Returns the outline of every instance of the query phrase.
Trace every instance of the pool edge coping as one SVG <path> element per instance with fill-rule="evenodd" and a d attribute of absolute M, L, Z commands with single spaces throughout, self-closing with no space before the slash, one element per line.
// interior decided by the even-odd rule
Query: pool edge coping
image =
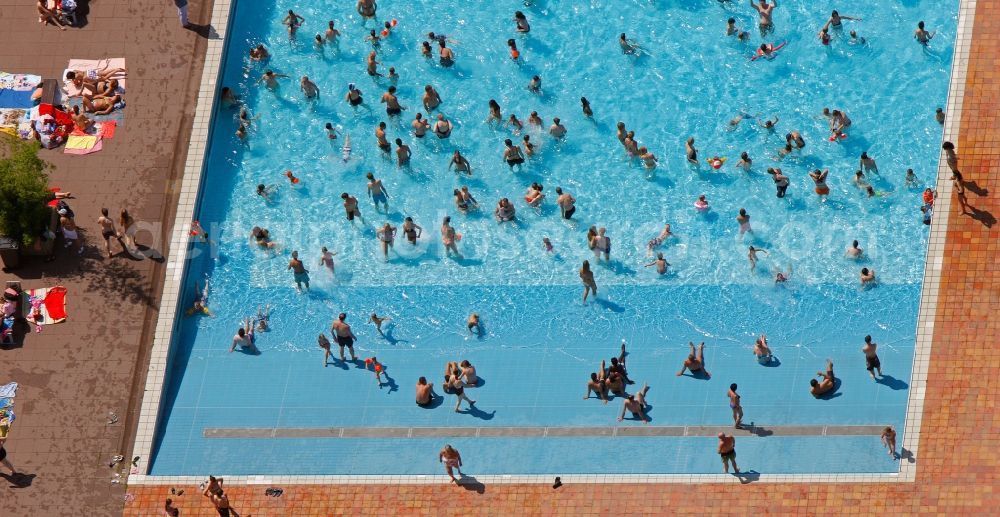
<path fill-rule="evenodd" d="M 237 0 L 214 0 L 211 22 L 219 37 L 208 39 L 197 102 L 171 238 L 170 249 L 150 355 L 140 412 L 132 454 L 139 457 L 136 465 L 140 474 L 130 474 L 127 483 L 137 485 L 196 484 L 204 480 L 204 476 L 158 476 L 148 474 L 156 439 L 172 341 L 190 247 L 190 230 L 199 196 L 215 104 L 216 91 L 228 38 L 228 22 Z M 908 450 L 915 458 L 918 451 L 925 395 L 953 187 L 948 166 L 940 153 L 935 184 L 937 193 L 928 240 L 918 313 L 915 343 L 901 450 Z M 941 140 L 954 142 L 958 139 L 977 4 L 977 0 L 958 0 L 957 25 L 945 111 L 947 116 Z M 225 476 L 230 485 L 281 484 L 433 484 L 450 482 L 448 476 L 420 475 L 254 475 L 250 476 Z M 756 474 L 754 482 L 792 483 L 835 482 L 871 483 L 886 482 L 915 482 L 917 467 L 916 462 L 901 461 L 899 473 Z M 741 482 L 739 477 L 726 474 L 559 474 L 565 483 L 705 483 Z M 549 483 L 555 474 L 527 475 L 478 475 L 477 480 L 490 483 Z"/>

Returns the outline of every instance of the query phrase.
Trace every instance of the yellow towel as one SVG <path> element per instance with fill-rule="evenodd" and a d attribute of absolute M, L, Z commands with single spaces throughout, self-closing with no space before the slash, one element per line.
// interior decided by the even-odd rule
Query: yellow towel
<path fill-rule="evenodd" d="M 65 147 L 67 149 L 88 150 L 94 147 L 97 141 L 97 137 L 90 135 L 70 135 L 67 139 Z"/>

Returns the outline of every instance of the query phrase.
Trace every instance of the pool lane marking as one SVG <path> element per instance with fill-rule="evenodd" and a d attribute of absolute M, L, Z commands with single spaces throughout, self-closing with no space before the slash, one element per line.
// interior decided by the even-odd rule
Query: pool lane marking
<path fill-rule="evenodd" d="M 203 437 L 213 439 L 239 438 L 244 439 L 315 438 L 359 439 L 372 438 L 403 438 L 407 439 L 436 437 L 467 438 L 527 438 L 618 437 L 713 437 L 722 432 L 740 437 L 799 436 L 879 436 L 886 425 L 807 425 L 773 426 L 749 425 L 740 430 L 729 426 L 620 426 L 546 427 L 534 426 L 512 427 L 503 426 L 489 427 L 293 427 L 271 428 L 203 428 Z"/>

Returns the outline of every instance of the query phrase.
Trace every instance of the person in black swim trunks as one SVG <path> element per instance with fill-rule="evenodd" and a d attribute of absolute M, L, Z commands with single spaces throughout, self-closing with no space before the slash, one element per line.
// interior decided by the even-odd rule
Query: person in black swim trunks
<path fill-rule="evenodd" d="M 734 470 L 737 474 L 740 472 L 736 463 L 735 442 L 735 436 L 728 436 L 724 433 L 719 432 L 718 436 L 719 440 L 717 451 L 720 455 L 724 466 L 724 472 L 729 473 L 729 465 L 731 461 Z"/>
<path fill-rule="evenodd" d="M 339 347 L 341 360 L 345 360 L 344 351 L 345 345 L 349 350 L 353 361 L 357 360 L 353 346 L 356 337 L 353 333 L 349 324 L 345 323 L 346 317 L 346 313 L 340 313 L 337 320 L 332 325 L 331 331 L 334 336 Z"/>
<path fill-rule="evenodd" d="M 873 342 L 871 336 L 867 335 L 864 339 L 865 343 L 863 346 L 862 351 L 865 355 L 866 361 L 866 368 L 873 379 L 876 379 L 875 373 L 877 372 L 879 377 L 882 377 L 880 360 L 876 353 L 877 349 L 877 344 Z"/>
<path fill-rule="evenodd" d="M 511 139 L 505 139 L 505 149 L 503 155 L 505 161 L 512 170 L 515 165 L 517 165 L 524 163 L 524 157 L 520 147 L 514 144 Z"/>
<path fill-rule="evenodd" d="M 399 104 L 398 99 L 395 94 L 396 90 L 396 86 L 390 86 L 387 91 L 381 98 L 380 102 L 386 104 L 386 111 L 387 115 L 392 116 L 399 115 L 404 108 Z"/>

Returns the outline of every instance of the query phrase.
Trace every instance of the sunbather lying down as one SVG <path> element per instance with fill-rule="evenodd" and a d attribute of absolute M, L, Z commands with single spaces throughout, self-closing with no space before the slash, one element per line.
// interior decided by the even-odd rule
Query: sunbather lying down
<path fill-rule="evenodd" d="M 125 102 L 122 96 L 117 94 L 110 97 L 96 97 L 92 99 L 85 97 L 82 100 L 85 111 L 91 113 L 98 115 L 105 115 L 109 114 L 116 109 L 121 109 L 125 107 Z"/>
<path fill-rule="evenodd" d="M 114 79 L 124 79 L 126 76 L 126 68 L 115 68 L 111 69 L 106 67 L 102 69 L 94 70 L 95 77 L 90 77 L 87 71 L 77 70 L 71 70 L 66 73 L 66 80 L 71 81 L 76 88 L 81 89 L 85 87 L 93 91 L 97 92 L 102 83 L 107 83 Z"/>

